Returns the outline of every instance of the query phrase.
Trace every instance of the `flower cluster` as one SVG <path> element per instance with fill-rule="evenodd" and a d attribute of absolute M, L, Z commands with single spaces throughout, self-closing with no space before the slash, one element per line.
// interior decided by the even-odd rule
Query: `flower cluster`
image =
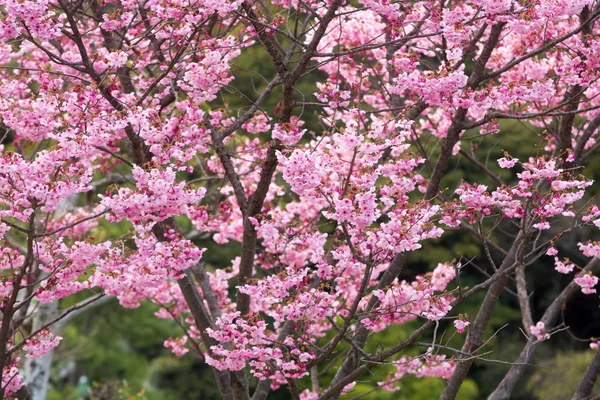
<path fill-rule="evenodd" d="M 154 168 L 147 172 L 136 165 L 132 170 L 136 183 L 137 189 L 121 188 L 113 195 L 100 195 L 102 205 L 111 210 L 111 214 L 106 218 L 112 221 L 118 221 L 125 218 L 134 223 L 138 223 L 151 221 L 160 222 L 174 215 L 184 214 L 191 204 L 199 203 L 207 189 L 201 188 L 195 190 L 187 188 L 184 182 L 176 183 L 176 172 L 170 167 L 164 170 Z"/>
<path fill-rule="evenodd" d="M 427 377 L 435 377 L 449 379 L 454 369 L 455 365 L 452 361 L 446 360 L 445 355 L 433 355 L 428 353 L 420 357 L 410 357 L 404 356 L 392 363 L 396 368 L 396 372 L 388 376 L 385 381 L 378 382 L 379 385 L 392 392 L 396 391 L 400 388 L 393 383 L 400 381 L 405 375 L 413 375 L 418 378 Z"/>
<path fill-rule="evenodd" d="M 25 356 L 31 359 L 35 359 L 41 357 L 49 351 L 56 347 L 62 339 L 62 337 L 53 335 L 49 330 L 44 330 L 38 334 L 34 337 L 26 341 L 23 350 L 28 354 Z"/>
<path fill-rule="evenodd" d="M 132 239 L 137 250 L 131 250 L 114 246 L 108 249 L 98 264 L 88 282 L 89 287 L 99 286 L 109 295 L 117 296 L 122 305 L 129 308 L 136 308 L 142 300 L 151 300 L 160 305 L 169 304 L 175 302 L 174 313 L 179 314 L 182 310 L 177 307 L 182 307 L 177 301 L 181 296 L 180 291 L 172 284 L 172 280 L 180 279 L 183 271 L 198 263 L 205 249 L 199 249 L 189 241 L 181 238 L 172 230 L 165 233 L 165 240 L 160 241 L 151 233 L 140 228 L 140 233 Z"/>
<path fill-rule="evenodd" d="M 249 320 L 239 318 L 239 312 L 223 315 L 217 322 L 218 330 L 208 329 L 207 333 L 221 344 L 211 348 L 215 356 L 207 357 L 207 363 L 221 370 L 239 370 L 245 367 L 246 363 L 250 365 L 252 373 L 261 380 L 277 378 L 271 367 L 272 365 L 286 378 L 300 378 L 306 374 L 305 364 L 313 358 L 312 354 L 297 348 L 291 338 L 284 340 L 283 345 L 287 347 L 285 353 L 280 347 L 273 347 L 269 345 L 277 340 L 276 335 L 267 331 L 267 325 L 262 319 L 253 323 Z"/>

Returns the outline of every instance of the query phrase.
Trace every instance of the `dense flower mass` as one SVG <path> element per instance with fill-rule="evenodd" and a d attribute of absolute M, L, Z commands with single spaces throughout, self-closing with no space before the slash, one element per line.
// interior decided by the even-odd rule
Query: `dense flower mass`
<path fill-rule="evenodd" d="M 16 395 L 25 382 L 38 379 L 27 361 L 49 356 L 62 339 L 51 325 L 104 296 L 115 297 L 127 309 L 148 301 L 157 306 L 156 317 L 177 322 L 182 336 L 164 338 L 164 345 L 178 356 L 194 353 L 214 370 L 223 398 L 250 399 L 249 376 L 259 381 L 252 398 L 266 399 L 270 391 L 286 385 L 295 399 L 329 399 L 364 389 L 355 384 L 379 366 L 386 380 L 369 382 L 374 389 L 398 390 L 406 375 L 447 381 L 442 399 L 454 399 L 487 338 L 489 320 L 500 295 L 505 289 L 518 296 L 525 350 L 491 399 L 507 398 L 535 351 L 533 345 L 558 334 L 554 302 L 536 323 L 532 318 L 527 268 L 534 264 L 566 288 L 556 298 L 564 304 L 575 291 L 597 293 L 598 271 L 600 215 L 588 162 L 600 147 L 600 2 L 593 0 L 342 1 L 86 0 L 0 0 L 0 273 L 0 362 L 3 366 L 0 400 Z M 55 317 L 34 312 L 37 306 L 61 303 L 70 297 L 84 300 Z M 455 335 L 466 343 L 459 350 L 444 339 Z M 394 332 L 398 343 L 379 342 L 384 332 Z M 470 239 L 464 255 L 453 236 Z M 206 248 L 226 249 L 203 259 Z M 506 119 L 520 122 L 521 130 L 505 124 Z M 443 261 L 430 249 L 443 247 Z M 485 299 L 473 306 L 476 293 Z"/>

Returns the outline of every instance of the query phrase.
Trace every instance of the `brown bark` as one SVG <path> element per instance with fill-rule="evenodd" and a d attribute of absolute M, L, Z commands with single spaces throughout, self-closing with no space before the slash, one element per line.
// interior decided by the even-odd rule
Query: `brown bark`
<path fill-rule="evenodd" d="M 576 391 L 571 400 L 589 400 L 590 396 L 600 372 L 600 351 L 596 350 L 595 354 L 584 375 L 578 386 Z"/>
<path fill-rule="evenodd" d="M 488 400 L 499 400 L 510 399 L 513 389 L 536 353 L 538 342 L 530 340 L 524 347 L 519 356 L 508 372 L 494 391 L 488 398 Z M 580 290 L 580 286 L 573 281 L 566 287 L 562 291 L 552 302 L 546 309 L 541 319 L 545 326 L 550 327 L 556 319 L 569 298 Z M 593 258 L 586 266 L 584 270 L 592 272 L 597 272 L 600 268 L 600 260 Z"/>
<path fill-rule="evenodd" d="M 462 354 L 468 354 L 469 356 L 459 355 L 455 369 L 451 377 L 448 381 L 445 389 L 439 400 L 451 400 L 455 398 L 474 360 L 470 355 L 477 351 L 484 343 L 483 337 L 486 328 L 499 297 L 503 290 L 509 279 L 509 275 L 504 275 L 490 286 L 480 307 L 476 318 L 470 329 L 465 342 L 461 350 Z M 523 234 L 519 234 L 498 270 L 499 274 L 513 265 L 517 261 L 520 250 L 524 240 Z"/>

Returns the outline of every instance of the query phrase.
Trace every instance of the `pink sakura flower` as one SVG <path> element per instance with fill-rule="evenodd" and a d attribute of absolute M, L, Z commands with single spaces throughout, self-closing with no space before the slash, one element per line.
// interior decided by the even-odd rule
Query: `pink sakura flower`
<path fill-rule="evenodd" d="M 583 273 L 574 278 L 574 281 L 581 287 L 584 294 L 589 294 L 596 293 L 596 289 L 593 288 L 598 282 L 598 278 L 590 273 Z"/>
<path fill-rule="evenodd" d="M 533 225 L 534 228 L 540 230 L 546 230 L 550 228 L 550 224 L 548 221 L 544 221 Z"/>
<path fill-rule="evenodd" d="M 466 327 L 470 325 L 470 322 L 467 320 L 458 319 L 453 322 L 455 327 L 459 333 L 463 333 Z"/>
<path fill-rule="evenodd" d="M 319 101 L 328 103 L 329 107 L 332 109 L 344 108 L 348 107 L 350 103 L 351 93 L 350 91 L 341 91 L 337 88 L 332 88 L 328 85 L 321 85 L 321 89 L 325 91 L 325 93 L 314 92 L 314 94 Z"/>
<path fill-rule="evenodd" d="M 13 282 L 10 280 L 8 280 L 4 282 L 0 282 L 0 299 L 7 299 L 10 295 L 12 293 L 13 287 Z"/>
<path fill-rule="evenodd" d="M 54 336 L 49 330 L 45 330 L 33 338 L 27 340 L 25 346 L 24 344 L 23 350 L 28 353 L 25 357 L 32 359 L 36 359 L 41 357 L 49 351 L 56 347 L 63 338 L 59 336 Z"/>
<path fill-rule="evenodd" d="M 164 346 L 172 351 L 175 355 L 179 356 L 183 356 L 185 354 L 189 352 L 189 349 L 185 347 L 188 337 L 184 336 L 176 339 L 168 339 L 163 342 Z"/>
<path fill-rule="evenodd" d="M 268 117 L 261 113 L 257 115 L 241 126 L 247 132 L 255 134 L 269 131 L 270 127 L 271 127 L 270 122 Z"/>
<path fill-rule="evenodd" d="M 2 373 L 2 388 L 4 389 L 5 395 L 9 397 L 16 393 L 23 385 L 23 381 L 18 369 L 16 366 L 12 364 L 4 367 Z"/>
<path fill-rule="evenodd" d="M 302 137 L 306 131 L 306 129 L 300 130 L 297 126 L 293 126 L 290 122 L 290 124 L 275 124 L 272 131 L 272 136 L 274 139 L 278 139 L 286 145 L 291 146 L 296 145 Z"/>
<path fill-rule="evenodd" d="M 108 31 L 114 31 L 124 26 L 125 24 L 124 20 L 122 18 L 110 19 L 110 16 L 107 14 L 103 14 L 102 17 L 103 21 L 100 25 L 103 30 Z"/>
<path fill-rule="evenodd" d="M 539 321 L 536 325 L 532 325 L 530 328 L 531 334 L 535 336 L 538 341 L 541 341 L 546 340 L 550 338 L 550 336 L 546 331 L 544 322 Z"/>
<path fill-rule="evenodd" d="M 593 257 L 600 258 L 600 242 L 589 242 L 585 244 L 581 243 L 578 243 L 578 246 L 581 252 L 587 257 Z"/>
<path fill-rule="evenodd" d="M 118 68 L 123 66 L 126 64 L 128 57 L 127 53 L 122 51 L 115 51 L 117 52 L 112 52 L 107 54 L 106 57 L 107 63 L 109 67 Z"/>
<path fill-rule="evenodd" d="M 505 157 L 498 159 L 498 163 L 501 168 L 509 169 L 514 167 L 518 160 L 518 158 L 506 159 L 508 158 Z"/>
<path fill-rule="evenodd" d="M 348 393 L 353 389 L 356 384 L 356 382 L 351 382 L 353 383 L 348 384 L 342 389 L 342 393 L 344 394 Z"/>
<path fill-rule="evenodd" d="M 596 206 L 592 206 L 589 211 L 589 212 L 585 214 L 581 219 L 585 222 L 591 222 L 600 229 L 600 207 Z"/>
<path fill-rule="evenodd" d="M 554 256 L 558 254 L 558 252 L 556 248 L 555 247 L 551 247 L 547 250 L 546 255 L 550 256 Z"/>
<path fill-rule="evenodd" d="M 422 313 L 423 316 L 428 319 L 434 321 L 440 320 L 441 318 L 445 317 L 452 308 L 449 300 L 443 297 L 439 297 L 433 299 L 429 301 L 429 306 L 427 310 Z"/>
<path fill-rule="evenodd" d="M 555 268 L 559 273 L 566 274 L 572 272 L 575 266 L 573 263 L 568 262 L 568 258 L 566 261 L 565 259 L 566 264 L 562 262 L 556 257 L 555 258 Z"/>
<path fill-rule="evenodd" d="M 399 388 L 393 384 L 397 382 L 406 375 L 412 375 L 418 378 L 429 377 L 433 377 L 449 379 L 453 372 L 455 367 L 454 362 L 446 359 L 445 355 L 432 355 L 430 347 L 427 355 L 413 358 L 403 356 L 393 363 L 397 369 L 395 373 L 388 375 L 384 381 L 378 383 L 379 386 L 384 388 L 389 391 L 395 391 Z"/>
<path fill-rule="evenodd" d="M 317 400 L 319 396 L 319 394 L 315 392 L 308 390 L 310 389 L 305 389 L 300 395 L 300 400 Z"/>
<path fill-rule="evenodd" d="M 454 63 L 458 62 L 460 60 L 463 55 L 463 49 L 458 47 L 457 47 L 450 49 L 446 50 L 446 58 L 450 61 Z"/>
<path fill-rule="evenodd" d="M 4 237 L 5 233 L 9 231 L 10 229 L 11 228 L 7 225 L 3 223 L 0 223 L 0 239 L 2 239 Z"/>

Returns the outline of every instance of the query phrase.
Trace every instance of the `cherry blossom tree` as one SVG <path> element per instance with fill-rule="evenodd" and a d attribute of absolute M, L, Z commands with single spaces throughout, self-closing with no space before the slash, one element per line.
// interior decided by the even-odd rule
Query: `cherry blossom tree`
<path fill-rule="evenodd" d="M 594 296 L 598 281 L 600 244 L 587 237 L 577 245 L 589 262 L 580 266 L 561 255 L 556 246 L 568 236 L 600 229 L 600 209 L 586 193 L 593 183 L 584 166 L 597 153 L 600 122 L 600 2 L 596 0 L 397 0 L 227 0 L 0 0 L 1 120 L 3 131 L 0 176 L 1 297 L 0 362 L 3 368 L 0 398 L 43 398 L 44 392 L 27 385 L 26 360 L 39 359 L 60 343 L 57 324 L 102 298 L 115 297 L 127 309 L 149 301 L 161 307 L 155 316 L 177 322 L 182 336 L 164 341 L 177 356 L 192 352 L 211 366 L 223 399 L 266 399 L 270 391 L 286 385 L 292 399 L 337 399 L 372 370 L 391 365 L 394 372 L 373 387 L 393 391 L 404 375 L 444 378 L 447 383 L 440 399 L 455 399 L 475 359 L 483 358 L 487 327 L 500 294 L 514 282 L 522 316 L 523 349 L 489 399 L 508 399 L 541 342 L 562 331 L 558 317 L 565 302 L 578 291 Z M 492 271 L 469 288 L 460 282 L 472 264 L 458 255 L 409 280 L 398 278 L 411 267 L 408 257 L 429 240 L 449 235 L 470 235 L 477 240 Z M 571 280 L 540 316 L 532 314 L 526 269 L 544 256 L 555 262 L 548 274 L 567 274 Z M 524 160 L 507 153 L 496 162 L 473 144 L 476 139 L 506 134 L 504 120 L 519 121 L 540 145 Z M 242 244 L 225 269 L 215 269 L 204 262 L 199 239 Z M 449 166 L 458 158 L 474 165 L 494 184 L 486 186 L 465 176 L 458 185 L 448 181 Z M 409 322 L 419 327 L 390 347 L 372 346 L 375 334 Z M 593 359 L 573 398 L 587 399 L 600 370 L 600 352 Z M 262 66 L 237 63 L 249 50 L 268 53 L 272 76 L 264 76 Z M 475 316 L 461 313 L 461 304 L 482 291 L 486 294 Z M 259 80 L 250 96 L 238 90 L 240 70 Z M 464 335 L 463 348 L 448 347 L 443 335 Z M 108 225 L 126 226 L 126 235 L 116 238 L 105 233 Z M 242 106 L 231 106 L 224 99 L 227 92 L 241 95 Z M 60 300 L 74 296 L 86 299 L 62 310 Z M 319 129 L 306 125 L 310 112 L 318 115 Z M 314 93 L 299 89 L 306 81 L 317 82 Z M 322 379 L 331 370 L 334 379 Z"/>

